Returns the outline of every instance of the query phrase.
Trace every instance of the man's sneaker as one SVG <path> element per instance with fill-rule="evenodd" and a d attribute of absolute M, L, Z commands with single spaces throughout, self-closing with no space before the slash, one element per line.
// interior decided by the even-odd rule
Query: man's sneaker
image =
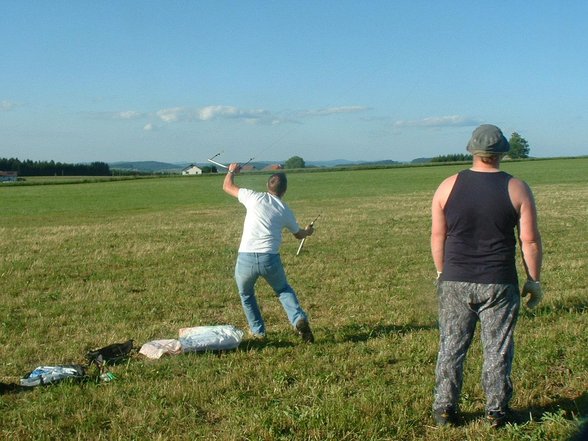
<path fill-rule="evenodd" d="M 488 411 L 486 416 L 489 423 L 493 428 L 498 428 L 504 426 L 507 422 L 507 411 L 493 410 L 495 411 Z"/>
<path fill-rule="evenodd" d="M 301 319 L 297 321 L 295 326 L 299 334 L 304 342 L 309 343 L 313 343 L 314 341 L 314 337 L 309 324 L 307 320 L 305 319 Z"/>
<path fill-rule="evenodd" d="M 451 407 L 436 409 L 433 412 L 433 417 L 437 426 L 453 426 L 458 424 L 458 415 L 455 409 Z"/>

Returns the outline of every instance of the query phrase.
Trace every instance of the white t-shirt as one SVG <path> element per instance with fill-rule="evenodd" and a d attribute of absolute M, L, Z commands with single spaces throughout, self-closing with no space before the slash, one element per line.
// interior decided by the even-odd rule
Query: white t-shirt
<path fill-rule="evenodd" d="M 239 252 L 248 252 L 278 254 L 282 239 L 282 231 L 285 227 L 293 234 L 301 230 L 293 213 L 287 205 L 279 198 L 266 192 L 258 192 L 240 187 L 238 194 L 238 200 L 247 208 Z"/>

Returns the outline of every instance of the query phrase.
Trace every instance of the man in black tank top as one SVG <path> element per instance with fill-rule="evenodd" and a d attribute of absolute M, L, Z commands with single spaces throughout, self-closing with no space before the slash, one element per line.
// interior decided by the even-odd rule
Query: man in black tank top
<path fill-rule="evenodd" d="M 438 288 L 440 343 L 436 371 L 436 384 L 433 414 L 438 425 L 458 423 L 458 406 L 463 378 L 463 366 L 478 320 L 481 325 L 481 338 L 484 349 L 482 381 L 486 397 L 486 415 L 492 426 L 501 426 L 506 422 L 509 402 L 513 391 L 510 376 L 514 354 L 514 330 L 519 313 L 520 297 L 528 295 L 527 307 L 534 308 L 543 296 L 539 280 L 542 260 L 542 247 L 532 192 L 524 182 L 499 170 L 501 158 L 511 147 L 497 126 L 483 124 L 474 131 L 466 149 L 473 155 L 473 167 L 445 179 L 436 191 L 432 204 L 432 222 L 431 249 L 438 276 Z M 520 295 L 515 259 L 517 236 L 518 232 L 527 280 Z"/>

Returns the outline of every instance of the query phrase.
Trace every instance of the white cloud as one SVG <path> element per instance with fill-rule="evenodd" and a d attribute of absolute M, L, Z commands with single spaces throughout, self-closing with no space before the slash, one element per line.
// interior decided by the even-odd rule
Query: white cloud
<path fill-rule="evenodd" d="M 480 122 L 473 118 L 457 115 L 452 115 L 450 116 L 443 116 L 429 117 L 419 120 L 401 120 L 394 123 L 394 127 L 434 127 L 438 128 L 443 127 L 465 127 L 478 125 Z"/>
<path fill-rule="evenodd" d="M 167 123 L 185 121 L 211 121 L 220 119 L 231 120 L 241 120 L 251 124 L 263 123 L 268 124 L 275 124 L 281 122 L 282 119 L 268 111 L 261 109 L 240 109 L 233 106 L 213 105 L 194 109 L 182 107 L 178 107 L 159 110 L 156 114 L 163 121 Z"/>
<path fill-rule="evenodd" d="M 142 117 L 143 115 L 142 113 L 135 111 L 122 111 L 124 112 L 119 112 L 116 116 L 120 119 L 136 119 Z"/>
<path fill-rule="evenodd" d="M 326 116 L 335 114 L 348 113 L 356 113 L 365 111 L 370 109 L 364 106 L 342 106 L 340 107 L 333 107 L 321 109 L 310 110 L 303 112 L 303 115 L 310 116 Z"/>
<path fill-rule="evenodd" d="M 219 105 L 215 106 L 208 106 L 197 110 L 198 119 L 204 121 L 208 121 L 213 120 L 219 118 L 230 118 L 228 119 L 238 118 L 243 112 L 232 106 L 222 106 Z"/>
<path fill-rule="evenodd" d="M 17 103 L 7 100 L 4 100 L 0 101 L 0 111 L 10 111 L 14 109 L 18 106 Z"/>
<path fill-rule="evenodd" d="M 186 119 L 187 113 L 186 109 L 179 107 L 173 108 L 158 110 L 157 115 L 162 121 L 167 122 L 174 122 L 184 120 Z"/>
<path fill-rule="evenodd" d="M 271 116 L 270 112 L 259 109 L 239 109 L 233 106 L 222 106 L 218 105 L 216 106 L 209 106 L 198 109 L 197 114 L 199 120 L 204 121 L 208 121 L 218 119 L 240 119 L 246 121 L 244 122 L 253 123 L 267 121 Z"/>
<path fill-rule="evenodd" d="M 235 106 L 217 105 L 211 105 L 198 108 L 182 107 L 172 107 L 158 110 L 154 113 L 158 119 L 165 123 L 188 122 L 195 122 L 199 121 L 206 122 L 217 120 L 230 120 L 241 121 L 247 124 L 256 124 L 277 125 L 287 123 L 299 123 L 295 117 L 314 116 L 325 116 L 338 114 L 364 112 L 369 108 L 362 106 L 347 106 L 301 111 L 291 115 L 276 113 L 263 109 L 241 109 Z M 148 113 L 131 110 L 112 112 L 89 112 L 85 114 L 96 119 L 134 120 L 146 117 Z M 148 123 L 142 129 L 146 131 L 156 130 L 157 126 L 152 123 Z"/>
<path fill-rule="evenodd" d="M 234 106 L 216 105 L 204 106 L 206 107 L 196 108 L 176 107 L 158 110 L 156 114 L 160 120 L 169 123 L 173 122 L 190 121 L 236 120 L 240 120 L 248 124 L 260 124 L 277 125 L 285 123 L 296 123 L 296 117 L 315 116 L 325 116 L 337 114 L 363 112 L 370 108 L 363 106 L 350 106 L 334 107 L 296 112 L 296 115 L 288 116 L 284 114 L 277 113 L 262 109 L 241 109 Z"/>
<path fill-rule="evenodd" d="M 143 117 L 147 114 L 137 111 L 128 110 L 126 111 L 104 112 L 84 112 L 83 114 L 93 119 L 104 120 L 135 120 Z"/>

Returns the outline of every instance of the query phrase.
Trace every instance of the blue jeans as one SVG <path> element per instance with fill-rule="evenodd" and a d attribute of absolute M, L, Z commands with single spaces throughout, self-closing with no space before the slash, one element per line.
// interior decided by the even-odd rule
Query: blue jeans
<path fill-rule="evenodd" d="M 235 278 L 241 300 L 242 306 L 251 331 L 254 335 L 265 335 L 265 325 L 255 295 L 255 283 L 260 276 L 264 278 L 272 288 L 283 307 L 291 324 L 294 326 L 299 319 L 308 319 L 306 314 L 301 307 L 293 289 L 288 283 L 281 259 L 279 254 L 257 253 L 238 253 L 235 271 Z"/>

